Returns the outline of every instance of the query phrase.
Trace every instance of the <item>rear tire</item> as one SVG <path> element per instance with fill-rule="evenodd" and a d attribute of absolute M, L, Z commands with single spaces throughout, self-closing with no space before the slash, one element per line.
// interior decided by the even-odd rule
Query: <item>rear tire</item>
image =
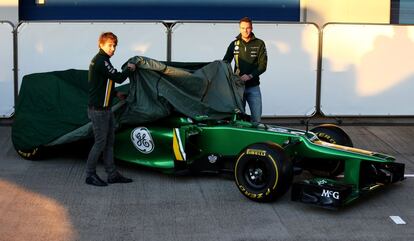
<path fill-rule="evenodd" d="M 42 149 L 43 148 L 38 147 L 28 150 L 17 150 L 16 148 L 16 151 L 19 155 L 25 159 L 30 160 L 37 160 L 41 159 L 42 155 Z"/>
<path fill-rule="evenodd" d="M 293 174 L 293 169 L 292 164 L 284 152 L 282 147 L 273 143 L 255 143 L 245 148 L 239 155 L 236 162 L 234 174 L 236 184 L 242 194 L 252 200 L 260 202 L 266 202 L 273 201 L 284 194 L 289 188 L 292 182 Z"/>

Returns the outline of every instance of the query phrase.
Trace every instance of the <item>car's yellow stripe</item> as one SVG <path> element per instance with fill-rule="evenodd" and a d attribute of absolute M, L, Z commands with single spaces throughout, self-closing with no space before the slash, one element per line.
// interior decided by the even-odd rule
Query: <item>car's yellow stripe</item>
<path fill-rule="evenodd" d="M 184 161 L 186 158 L 185 153 L 182 146 L 181 140 L 179 135 L 179 131 L 176 127 L 173 131 L 173 148 L 175 159 L 178 161 Z"/>
<path fill-rule="evenodd" d="M 346 151 L 353 152 L 366 155 L 371 155 L 371 157 L 374 153 L 374 152 L 361 149 L 352 147 L 345 146 L 334 144 L 328 142 L 320 141 L 314 141 L 314 143 L 319 145 L 333 148 Z"/>

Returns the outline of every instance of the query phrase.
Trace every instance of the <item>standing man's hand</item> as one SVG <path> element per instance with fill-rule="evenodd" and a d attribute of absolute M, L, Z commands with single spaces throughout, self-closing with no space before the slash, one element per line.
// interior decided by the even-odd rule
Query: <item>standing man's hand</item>
<path fill-rule="evenodd" d="M 131 63 L 128 63 L 127 66 L 130 71 L 135 71 L 136 67 L 136 65 Z"/>
<path fill-rule="evenodd" d="M 247 81 L 251 79 L 252 79 L 252 75 L 250 73 L 249 75 L 245 74 L 240 77 L 241 80 L 246 82 Z"/>
<path fill-rule="evenodd" d="M 121 100 L 125 100 L 127 97 L 127 93 L 117 91 L 116 94 L 117 97 Z"/>

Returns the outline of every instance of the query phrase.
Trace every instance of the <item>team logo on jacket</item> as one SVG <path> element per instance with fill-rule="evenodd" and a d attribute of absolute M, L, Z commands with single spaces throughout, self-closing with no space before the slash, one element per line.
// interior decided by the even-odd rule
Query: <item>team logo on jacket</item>
<path fill-rule="evenodd" d="M 151 153 L 154 149 L 154 143 L 151 135 L 148 129 L 144 127 L 136 127 L 131 133 L 131 140 L 135 147 L 141 152 L 145 154 L 147 154 Z"/>

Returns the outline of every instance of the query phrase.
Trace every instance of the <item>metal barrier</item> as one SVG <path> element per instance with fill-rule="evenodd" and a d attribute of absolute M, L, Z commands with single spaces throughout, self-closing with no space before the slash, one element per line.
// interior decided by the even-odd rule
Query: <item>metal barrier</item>
<path fill-rule="evenodd" d="M 70 69 L 88 69 L 91 60 L 98 50 L 98 37 L 102 32 L 111 31 L 115 33 L 118 37 L 118 47 L 116 53 L 111 59 L 112 64 L 118 69 L 130 58 L 137 55 L 150 56 L 155 59 L 166 60 L 167 47 L 166 29 L 162 22 L 96 22 L 92 23 L 84 22 L 24 22 L 18 26 L 18 63 L 19 67 L 18 78 L 19 86 L 24 75 L 34 73 L 52 71 Z"/>
<path fill-rule="evenodd" d="M 304 23 L 291 23 L 259 22 L 254 24 L 253 32 L 266 43 L 268 54 L 268 69 L 261 77 L 261 84 L 264 116 L 272 117 L 295 116 L 311 116 L 317 111 L 326 116 L 414 116 L 414 109 L 411 104 L 414 90 L 414 65 L 412 61 L 414 54 L 414 25 L 332 24 L 324 25 L 321 44 L 319 40 L 321 35 L 316 25 Z M 195 62 L 213 61 L 223 57 L 228 45 L 238 33 L 238 22 L 177 22 L 169 29 L 164 22 L 23 22 L 17 28 L 17 40 L 13 38 L 13 25 L 7 22 L 0 22 L 0 118 L 10 118 L 14 112 L 15 89 L 19 86 L 24 75 L 34 73 L 70 69 L 87 69 L 91 59 L 98 50 L 97 39 L 101 32 L 112 31 L 120 38 L 116 55 L 111 60 L 118 69 L 128 59 L 136 55 L 141 55 L 160 60 Z M 13 41 L 17 42 L 18 55 L 16 55 Z"/>
<path fill-rule="evenodd" d="M 266 72 L 261 75 L 261 86 L 263 106 L 263 115 L 268 117 L 289 116 L 310 116 L 314 114 L 316 102 L 317 65 L 319 40 L 319 31 L 315 24 L 286 24 L 268 22 L 270 23 L 253 23 L 253 32 L 259 38 L 265 41 L 268 55 L 268 66 Z M 222 59 L 230 43 L 239 33 L 239 23 L 229 23 L 181 22 L 175 25 L 172 30 L 172 61 L 185 61 L 204 62 Z"/>
<path fill-rule="evenodd" d="M 321 81 L 321 112 L 327 116 L 414 116 L 413 98 L 414 88 L 414 26 L 395 25 L 341 24 L 328 24 L 323 29 Z"/>
<path fill-rule="evenodd" d="M 4 21 L 0 21 L 0 104 L 0 118 L 9 118 L 13 115 L 14 111 L 14 101 L 15 97 L 14 92 L 14 43 L 14 29 L 13 25 L 9 22 Z"/>

